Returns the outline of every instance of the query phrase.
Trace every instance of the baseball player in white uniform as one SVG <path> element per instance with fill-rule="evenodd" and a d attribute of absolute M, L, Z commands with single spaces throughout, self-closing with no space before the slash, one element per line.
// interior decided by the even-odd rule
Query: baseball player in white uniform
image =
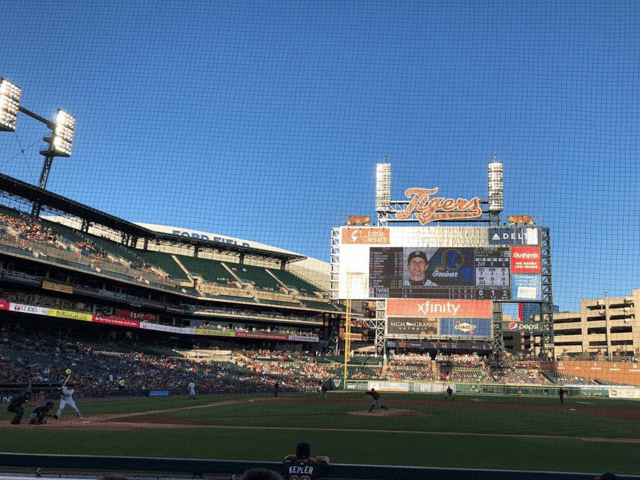
<path fill-rule="evenodd" d="M 188 384 L 189 392 L 189 398 L 191 399 L 195 399 L 195 383 L 192 378 Z"/>
<path fill-rule="evenodd" d="M 82 420 L 83 418 L 72 397 L 74 393 L 74 388 L 75 384 L 72 382 L 67 385 L 61 388 L 61 399 L 59 407 L 56 413 L 53 417 L 56 420 L 58 420 L 62 412 L 67 405 L 75 412 L 78 418 Z"/>

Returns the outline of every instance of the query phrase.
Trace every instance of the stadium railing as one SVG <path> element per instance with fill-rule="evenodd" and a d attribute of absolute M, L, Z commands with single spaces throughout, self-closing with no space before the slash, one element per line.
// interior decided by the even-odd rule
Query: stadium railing
<path fill-rule="evenodd" d="M 20 468 L 35 471 L 39 469 L 39 475 L 47 475 L 51 472 L 61 476 L 77 470 L 96 472 L 151 473 L 157 478 L 162 474 L 173 477 L 179 475 L 197 478 L 214 475 L 240 475 L 252 468 L 266 468 L 277 472 L 281 472 L 282 462 L 231 461 L 199 459 L 165 458 L 62 455 L 0 453 L 0 470 Z M 363 479 L 376 480 L 470 480 L 593 480 L 595 474 L 535 471 L 465 469 L 337 464 L 332 464 L 323 478 Z M 639 480 L 640 476 L 630 475 L 618 475 L 619 480 Z"/>

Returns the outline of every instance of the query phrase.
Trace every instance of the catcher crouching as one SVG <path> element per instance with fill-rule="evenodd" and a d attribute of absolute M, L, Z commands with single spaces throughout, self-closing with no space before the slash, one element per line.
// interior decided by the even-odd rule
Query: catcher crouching
<path fill-rule="evenodd" d="M 49 414 L 49 412 L 54 404 L 52 401 L 48 401 L 43 405 L 36 408 L 32 411 L 29 417 L 29 424 L 34 425 L 47 423 L 47 417 L 52 417 L 54 416 Z"/>

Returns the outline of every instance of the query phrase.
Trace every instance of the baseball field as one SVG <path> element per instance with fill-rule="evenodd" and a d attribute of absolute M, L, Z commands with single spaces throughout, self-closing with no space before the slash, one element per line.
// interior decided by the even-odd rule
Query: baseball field
<path fill-rule="evenodd" d="M 331 392 L 328 399 L 317 399 L 315 394 L 270 396 L 208 396 L 190 400 L 186 397 L 154 398 L 127 398 L 115 400 L 77 400 L 84 417 L 82 421 L 67 410 L 58 422 L 50 418 L 46 425 L 28 425 L 29 406 L 21 426 L 9 426 L 10 413 L 0 412 L 0 452 L 23 453 L 189 458 L 229 460 L 277 461 L 293 451 L 297 442 L 306 441 L 312 445 L 312 455 L 328 455 L 333 463 L 574 472 L 614 471 L 621 474 L 640 474 L 640 403 L 626 400 L 583 398 L 567 398 L 562 406 L 557 398 L 478 396 L 460 396 L 446 402 L 442 395 L 382 394 L 381 402 L 389 411 L 376 408 L 370 413 L 371 399 L 362 393 Z"/>

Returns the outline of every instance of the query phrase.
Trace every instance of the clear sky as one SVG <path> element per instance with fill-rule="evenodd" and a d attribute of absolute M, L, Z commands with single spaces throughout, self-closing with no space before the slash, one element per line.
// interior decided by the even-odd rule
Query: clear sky
<path fill-rule="evenodd" d="M 443 197 L 487 197 L 486 166 L 495 153 L 505 164 L 505 216 L 530 213 L 551 229 L 555 302 L 563 311 L 578 308 L 580 299 L 629 294 L 640 285 L 639 141 L 640 5 L 636 0 L 503 2 L 447 0 L 428 2 L 322 0 L 222 1 L 59 1 L 3 0 L 0 18 L 0 74 L 23 88 L 22 106 L 52 120 L 57 107 L 77 116 L 74 150 L 70 159 L 55 159 L 48 189 L 130 221 L 162 224 L 213 232 L 277 246 L 330 261 L 330 230 L 349 214 L 375 215 L 375 165 L 385 154 L 392 165 L 393 199 L 401 199 L 407 187 L 439 187 Z M 0 133 L 0 172 L 37 184 L 43 161 L 38 153 L 46 127 L 21 114 L 16 133 Z"/>

